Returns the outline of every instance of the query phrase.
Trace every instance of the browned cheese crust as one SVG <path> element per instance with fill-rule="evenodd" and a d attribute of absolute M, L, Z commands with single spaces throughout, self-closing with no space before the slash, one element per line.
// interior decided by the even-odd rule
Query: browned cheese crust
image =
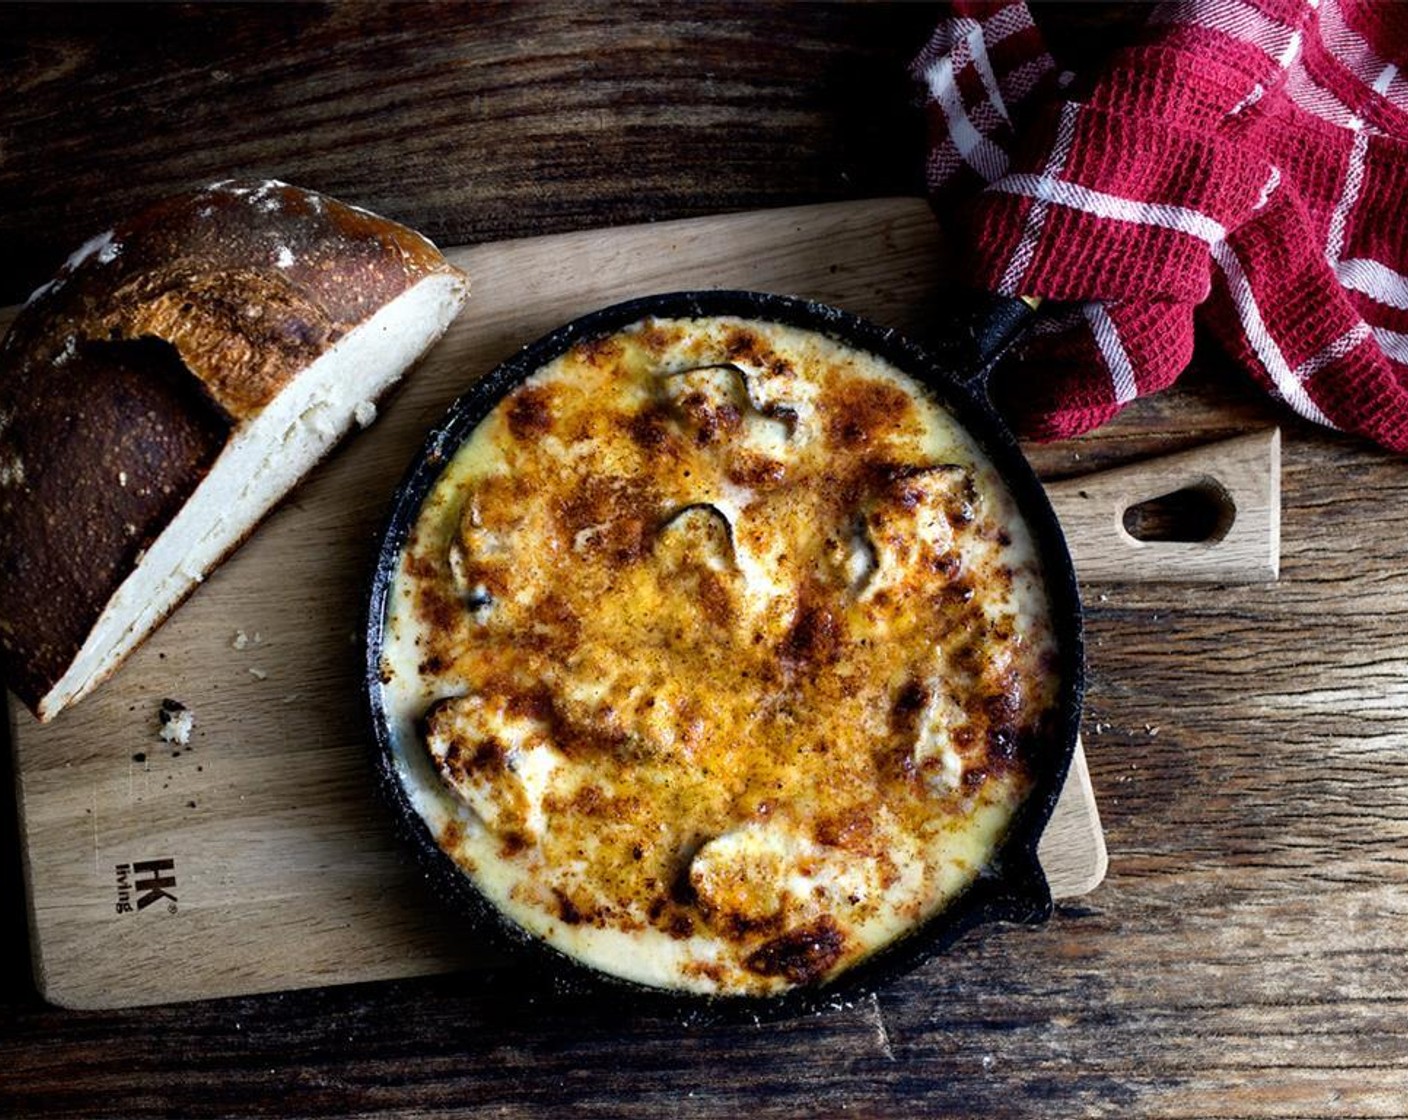
<path fill-rule="evenodd" d="M 868 951 L 851 933 L 879 915 L 918 857 L 895 839 L 934 837 L 983 802 L 1018 798 L 1029 784 L 1028 746 L 1041 736 L 1056 685 L 1043 604 L 1025 633 L 993 606 L 1013 595 L 1014 570 L 1006 565 L 1009 524 L 978 493 L 972 468 L 930 458 L 916 396 L 894 380 L 868 376 L 840 359 L 794 370 L 763 334 L 741 323 L 727 332 L 722 353 L 700 352 L 787 382 L 799 374 L 815 389 L 800 422 L 782 388 L 769 403 L 735 370 L 714 368 L 660 378 L 654 372 L 677 360 L 688 327 L 647 323 L 626 335 L 578 345 L 565 359 L 570 375 L 521 387 L 501 403 L 479 434 L 487 458 L 471 483 L 432 502 L 409 544 L 405 565 L 418 625 L 417 673 L 443 696 L 422 723 L 437 768 L 497 837 L 497 858 L 530 871 L 532 886 L 515 886 L 515 903 L 548 909 L 561 924 L 708 937 L 728 948 L 721 961 L 690 964 L 728 988 L 734 968 L 792 985 L 817 980 Z M 470 869 L 477 863 L 452 821 L 440 840 Z M 931 892 L 905 895 L 906 921 L 934 908 Z M 544 752 L 556 761 L 552 780 L 539 781 Z M 620 390 L 644 369 L 644 391 Z"/>
<path fill-rule="evenodd" d="M 402 226 L 313 193 L 275 182 L 233 180 L 162 201 L 85 245 L 18 315 L 0 351 L 0 673 L 32 708 L 64 672 L 112 594 L 201 479 L 233 431 L 343 335 L 429 273 L 450 268 L 432 244 Z"/>

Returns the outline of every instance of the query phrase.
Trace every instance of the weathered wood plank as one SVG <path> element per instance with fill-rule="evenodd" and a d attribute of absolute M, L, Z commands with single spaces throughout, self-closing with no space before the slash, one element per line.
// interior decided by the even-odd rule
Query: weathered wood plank
<path fill-rule="evenodd" d="M 779 5 L 762 17 L 739 3 L 688 4 L 282 4 L 263 12 L 209 5 L 88 6 L 78 11 L 38 4 L 0 5 L 0 305 L 22 299 L 76 246 L 120 215 L 161 194 L 239 173 L 282 178 L 389 214 L 448 246 L 742 209 L 921 192 L 920 163 L 913 156 L 919 125 L 904 68 L 931 31 L 932 13 L 919 6 Z"/>
<path fill-rule="evenodd" d="M 1283 429 L 1282 578 L 1271 587 L 1088 586 L 1091 673 L 1086 742 L 1113 858 L 1106 884 L 1039 930 L 1001 930 L 967 943 L 868 1004 L 819 1018 L 757 1028 L 688 1028 L 551 997 L 539 978 L 518 973 L 385 984 L 126 1012 L 63 1013 L 36 1001 L 22 947 L 0 964 L 0 1114 L 49 1116 L 408 1115 L 773 1117 L 807 1115 L 1204 1117 L 1408 1116 L 1408 1020 L 1404 762 L 1408 746 L 1408 533 L 1401 517 L 1408 466 L 1360 442 L 1315 431 L 1230 372 L 1205 342 L 1180 384 L 1083 439 L 1028 449 L 1044 475 L 1056 479 L 1275 425 Z M 153 192 L 224 173 L 276 173 L 393 213 L 451 244 L 718 211 L 892 193 L 918 187 L 919 119 L 899 71 L 935 18 L 928 6 L 708 4 L 595 6 L 140 8 L 0 6 L 0 303 L 20 298 L 87 235 Z M 1036 6 L 1063 59 L 1096 56 L 1148 10 L 1143 5 Z M 20 888 L 6 800 L 0 892 L 13 901 Z M 5 943 L 23 946 L 21 907 L 0 907 Z"/>

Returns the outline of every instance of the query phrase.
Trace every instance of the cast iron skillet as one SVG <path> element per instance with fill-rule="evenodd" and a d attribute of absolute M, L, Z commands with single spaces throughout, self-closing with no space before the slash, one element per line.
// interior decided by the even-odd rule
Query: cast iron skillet
<path fill-rule="evenodd" d="M 366 617 L 364 699 L 375 744 L 378 782 L 435 890 L 474 920 L 474 936 L 495 948 L 535 961 L 562 991 L 604 994 L 616 1005 L 682 1016 L 690 1021 L 772 1018 L 846 1005 L 946 948 L 973 927 L 997 920 L 1039 925 L 1052 913 L 1052 897 L 1037 858 L 1037 843 L 1059 796 L 1075 746 L 1084 682 L 1082 619 L 1075 573 L 1057 520 L 1040 485 L 987 394 L 988 373 L 1031 314 L 1019 300 L 989 300 L 961 309 L 939 346 L 924 351 L 898 334 L 835 308 L 790 297 L 740 291 L 706 291 L 649 296 L 609 307 L 568 323 L 520 351 L 461 396 L 430 435 L 396 491 L 377 555 Z M 769 996 L 705 996 L 654 989 L 597 972 L 520 929 L 490 903 L 439 846 L 413 806 L 398 774 L 391 732 L 381 700 L 380 667 L 389 594 L 403 548 L 423 501 L 450 458 L 497 403 L 532 373 L 582 340 L 613 333 L 648 316 L 667 318 L 731 316 L 777 322 L 818 332 L 883 358 L 919 381 L 973 436 L 1000 472 L 1033 534 L 1043 562 L 1059 651 L 1060 689 L 1051 738 L 1032 760 L 1035 784 L 989 866 L 963 894 L 918 929 L 841 974 L 833 983 Z"/>

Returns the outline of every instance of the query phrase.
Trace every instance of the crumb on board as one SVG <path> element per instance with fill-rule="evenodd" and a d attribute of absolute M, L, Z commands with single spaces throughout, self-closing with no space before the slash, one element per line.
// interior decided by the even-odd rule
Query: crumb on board
<path fill-rule="evenodd" d="M 372 401 L 362 400 L 356 403 L 354 410 L 354 416 L 357 423 L 363 429 L 367 428 L 376 420 L 378 413 L 376 406 Z"/>
<path fill-rule="evenodd" d="M 262 643 L 262 634 L 257 630 L 251 636 L 242 630 L 237 630 L 230 644 L 235 651 L 243 651 L 252 645 L 256 646 Z"/>
<path fill-rule="evenodd" d="M 160 724 L 159 735 L 162 740 L 185 746 L 189 741 L 194 723 L 194 716 L 186 706 L 174 699 L 162 699 L 158 714 Z"/>
<path fill-rule="evenodd" d="M 260 669 L 252 667 L 248 669 L 249 674 L 256 680 L 261 681 L 267 679 L 268 673 Z"/>

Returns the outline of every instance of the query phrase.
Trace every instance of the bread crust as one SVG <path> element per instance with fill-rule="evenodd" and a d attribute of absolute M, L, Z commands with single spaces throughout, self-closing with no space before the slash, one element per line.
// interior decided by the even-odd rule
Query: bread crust
<path fill-rule="evenodd" d="M 84 245 L 20 312 L 0 348 L 0 582 L 0 671 L 11 688 L 38 715 L 45 695 L 65 673 L 108 601 L 196 487 L 228 441 L 308 365 L 392 300 L 433 273 L 459 274 L 429 241 L 405 227 L 320 195 L 274 181 L 231 180 L 164 200 Z"/>

